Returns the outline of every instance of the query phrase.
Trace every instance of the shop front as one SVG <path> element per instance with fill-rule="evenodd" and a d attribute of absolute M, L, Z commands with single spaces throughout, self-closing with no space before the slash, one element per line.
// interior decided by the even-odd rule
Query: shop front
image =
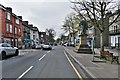
<path fill-rule="evenodd" d="M 32 40 L 27 38 L 24 38 L 24 48 L 26 49 L 31 48 L 32 42 Z"/>

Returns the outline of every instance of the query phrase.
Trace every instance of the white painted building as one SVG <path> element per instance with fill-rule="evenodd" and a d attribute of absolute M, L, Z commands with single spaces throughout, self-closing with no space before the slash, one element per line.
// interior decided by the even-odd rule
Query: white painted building
<path fill-rule="evenodd" d="M 119 21 L 115 23 L 110 26 L 109 29 L 110 34 L 109 39 L 110 46 L 116 48 L 120 48 L 120 21 Z M 113 17 L 110 17 L 110 21 L 113 21 L 114 19 L 117 15 L 116 13 Z M 120 17 L 117 19 L 120 20 Z M 119 12 L 118 11 L 118 13 L 119 13 Z"/>
<path fill-rule="evenodd" d="M 30 31 L 30 38 L 32 41 L 32 45 L 35 45 L 36 46 L 40 44 L 39 31 L 37 27 L 32 27 Z"/>

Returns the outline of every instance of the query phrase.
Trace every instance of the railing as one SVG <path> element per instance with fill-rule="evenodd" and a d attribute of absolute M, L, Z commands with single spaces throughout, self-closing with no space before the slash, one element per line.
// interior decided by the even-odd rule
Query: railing
<path fill-rule="evenodd" d="M 112 30 L 108 32 L 111 34 L 118 34 L 119 33 L 120 35 L 120 29 L 116 29 L 118 30 Z"/>
<path fill-rule="evenodd" d="M 112 47 L 112 43 L 109 43 L 109 47 L 114 48 L 120 48 L 120 43 L 115 43 L 114 47 L 113 45 Z"/>

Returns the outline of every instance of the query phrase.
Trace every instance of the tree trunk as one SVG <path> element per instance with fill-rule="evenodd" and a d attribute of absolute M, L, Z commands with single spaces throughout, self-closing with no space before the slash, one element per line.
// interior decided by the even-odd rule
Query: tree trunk
<path fill-rule="evenodd" d="M 101 51 L 104 51 L 104 32 L 101 32 L 100 35 L 100 45 Z"/>

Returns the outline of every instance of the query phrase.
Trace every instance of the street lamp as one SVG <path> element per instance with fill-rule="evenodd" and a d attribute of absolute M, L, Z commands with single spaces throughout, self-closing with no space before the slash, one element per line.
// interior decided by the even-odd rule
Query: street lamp
<path fill-rule="evenodd" d="M 94 61 L 94 33 L 92 36 L 92 48 L 93 60 L 91 61 Z"/>
<path fill-rule="evenodd" d="M 93 56 L 92 61 L 96 61 L 94 59 L 94 51 L 95 39 L 94 41 L 95 37 L 95 34 L 94 27 L 91 27 L 88 32 L 91 36 L 92 37 L 91 44 L 92 52 Z"/>

